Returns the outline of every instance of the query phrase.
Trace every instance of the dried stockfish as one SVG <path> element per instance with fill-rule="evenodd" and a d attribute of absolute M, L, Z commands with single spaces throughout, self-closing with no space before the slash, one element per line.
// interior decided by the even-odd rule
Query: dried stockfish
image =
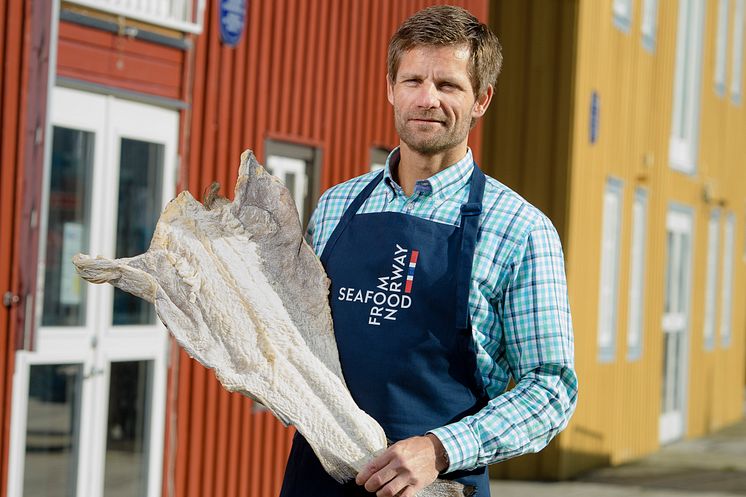
<path fill-rule="evenodd" d="M 179 344 L 200 363 L 213 370 L 226 390 L 238 392 L 262 403 L 286 425 L 293 425 L 307 439 L 326 471 L 340 483 L 352 479 L 366 462 L 386 448 L 388 442 L 380 425 L 356 405 L 345 384 L 338 357 L 328 301 L 329 282 L 319 260 L 303 238 L 294 199 L 280 181 L 265 171 L 249 150 L 242 155 L 234 201 L 210 201 L 208 209 L 185 191 L 167 205 L 159 220 L 148 252 L 138 256 L 113 260 L 79 254 L 73 260 L 80 275 L 92 283 L 108 283 L 155 304 L 157 314 Z M 461 484 L 440 480 L 418 494 L 424 497 L 463 496 L 466 492 Z"/>

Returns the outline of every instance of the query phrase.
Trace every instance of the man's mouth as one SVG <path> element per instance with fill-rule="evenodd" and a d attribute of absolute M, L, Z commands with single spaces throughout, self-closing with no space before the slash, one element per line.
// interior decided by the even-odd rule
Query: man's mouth
<path fill-rule="evenodd" d="M 410 119 L 410 122 L 419 123 L 444 124 L 443 123 L 443 121 L 435 119 L 423 118 L 414 118 Z"/>

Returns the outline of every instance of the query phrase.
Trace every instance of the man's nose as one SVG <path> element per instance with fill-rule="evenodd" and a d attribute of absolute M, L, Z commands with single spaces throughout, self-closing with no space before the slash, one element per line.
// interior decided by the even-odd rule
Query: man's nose
<path fill-rule="evenodd" d="M 439 100 L 437 92 L 437 89 L 434 84 L 426 82 L 419 86 L 418 90 L 417 99 L 417 106 L 424 108 L 435 108 L 439 106 Z"/>

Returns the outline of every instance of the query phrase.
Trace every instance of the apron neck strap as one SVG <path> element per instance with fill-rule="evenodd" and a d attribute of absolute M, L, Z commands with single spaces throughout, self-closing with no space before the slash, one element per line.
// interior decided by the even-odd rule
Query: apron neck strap
<path fill-rule="evenodd" d="M 457 277 L 456 300 L 457 309 L 456 314 L 456 326 L 461 329 L 466 329 L 470 328 L 469 303 L 470 285 L 473 262 L 479 225 L 479 218 L 482 211 L 482 202 L 485 184 L 485 176 L 475 162 L 470 182 L 470 190 L 468 202 L 461 205 L 461 244 Z"/>
<path fill-rule="evenodd" d="M 461 252 L 459 280 L 458 287 L 458 323 L 463 324 L 462 328 L 468 327 L 468 295 L 473 257 L 479 223 L 479 214 L 481 213 L 485 179 L 484 175 L 474 161 L 470 184 L 470 192 L 468 202 L 461 206 L 462 243 Z M 328 240 L 320 258 L 325 265 L 334 246 L 349 223 L 365 201 L 376 187 L 383 180 L 384 172 L 382 169 L 356 197 L 344 213 L 337 226 Z M 466 292 L 465 297 L 461 296 Z M 465 300 L 466 304 L 460 301 Z"/>
<path fill-rule="evenodd" d="M 345 211 L 337 226 L 328 240 L 320 258 L 322 262 L 325 266 L 334 246 L 342 234 L 349 223 L 365 201 L 370 195 L 375 188 L 382 180 L 385 172 L 382 169 L 365 187 L 355 198 L 348 208 Z"/>

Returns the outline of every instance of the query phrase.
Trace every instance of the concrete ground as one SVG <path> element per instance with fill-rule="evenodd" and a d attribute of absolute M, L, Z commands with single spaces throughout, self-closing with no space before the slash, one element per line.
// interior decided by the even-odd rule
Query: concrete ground
<path fill-rule="evenodd" d="M 740 422 L 707 437 L 675 443 L 665 447 L 658 452 L 641 460 L 617 467 L 600 469 L 584 475 L 573 481 L 553 483 L 493 480 L 491 484 L 492 497 L 577 497 L 723 497 L 746 496 L 746 418 Z"/>

